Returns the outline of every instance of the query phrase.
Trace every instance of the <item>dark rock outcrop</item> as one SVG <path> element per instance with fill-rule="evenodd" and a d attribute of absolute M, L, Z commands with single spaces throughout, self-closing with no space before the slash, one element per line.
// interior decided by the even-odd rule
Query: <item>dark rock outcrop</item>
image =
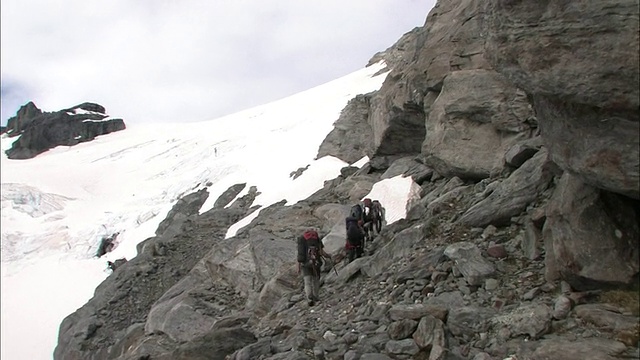
<path fill-rule="evenodd" d="M 84 142 L 93 140 L 97 136 L 125 129 L 125 125 L 123 119 L 112 119 L 106 114 L 106 110 L 100 105 L 93 103 L 84 103 L 71 108 L 53 112 L 43 112 L 30 102 L 18 109 L 17 115 L 8 120 L 6 133 L 10 136 L 20 136 L 6 152 L 9 159 L 29 159 L 57 146 L 72 146 Z"/>

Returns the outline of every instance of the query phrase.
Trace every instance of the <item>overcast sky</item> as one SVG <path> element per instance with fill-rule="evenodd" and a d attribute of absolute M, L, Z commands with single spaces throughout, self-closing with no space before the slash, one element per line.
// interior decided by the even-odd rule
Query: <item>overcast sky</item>
<path fill-rule="evenodd" d="M 125 122 L 177 122 L 207 120 L 282 98 L 343 76 L 365 66 L 374 54 L 390 46 L 403 34 L 423 24 L 436 0 L 335 0 L 313 1 L 287 0 L 108 0 L 2 0 L 0 10 L 2 123 L 15 114 L 19 106 L 32 99 L 42 111 L 56 111 L 88 100 L 105 106 L 111 116 L 124 118 Z"/>

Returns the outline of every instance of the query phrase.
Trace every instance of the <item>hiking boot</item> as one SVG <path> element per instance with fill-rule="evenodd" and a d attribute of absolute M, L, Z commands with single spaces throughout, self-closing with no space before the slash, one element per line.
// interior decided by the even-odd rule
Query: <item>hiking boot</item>
<path fill-rule="evenodd" d="M 315 298 L 313 297 L 309 297 L 308 300 L 308 305 L 310 306 L 314 306 L 315 304 L 315 300 L 314 302 Z"/>

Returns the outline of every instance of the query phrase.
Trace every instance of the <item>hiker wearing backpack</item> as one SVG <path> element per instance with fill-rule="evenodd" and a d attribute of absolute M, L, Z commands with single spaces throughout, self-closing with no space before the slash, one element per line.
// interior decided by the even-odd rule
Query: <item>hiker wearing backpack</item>
<path fill-rule="evenodd" d="M 364 250 L 364 238 L 365 236 L 364 231 L 361 226 L 362 221 L 352 216 L 350 216 L 345 219 L 346 225 L 346 242 L 345 247 L 347 254 L 349 263 L 358 258 L 363 256 Z"/>
<path fill-rule="evenodd" d="M 329 258 L 330 257 L 324 250 L 324 246 L 317 231 L 311 229 L 306 231 L 297 239 L 297 250 L 298 272 L 302 271 L 304 283 L 304 290 L 309 306 L 313 306 L 315 302 L 319 301 L 319 287 L 322 262 L 323 257 Z"/>

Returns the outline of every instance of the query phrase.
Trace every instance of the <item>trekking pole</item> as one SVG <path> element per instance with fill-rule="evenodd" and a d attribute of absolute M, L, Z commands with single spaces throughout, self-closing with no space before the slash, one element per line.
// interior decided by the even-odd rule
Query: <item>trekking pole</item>
<path fill-rule="evenodd" d="M 331 259 L 324 256 L 322 257 L 326 260 L 330 260 L 332 263 L 333 265 L 332 267 L 338 277 L 338 273 L 337 270 L 335 266 L 337 265 L 332 261 L 331 260 Z"/>

